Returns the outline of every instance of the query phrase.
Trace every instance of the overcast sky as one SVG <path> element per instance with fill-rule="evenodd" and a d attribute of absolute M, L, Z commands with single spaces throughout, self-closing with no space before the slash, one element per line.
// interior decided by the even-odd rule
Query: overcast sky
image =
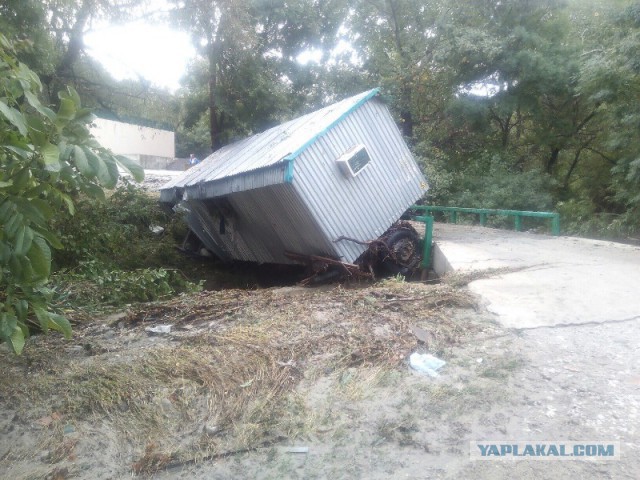
<path fill-rule="evenodd" d="M 157 86 L 174 91 L 178 88 L 180 79 L 185 73 L 186 65 L 195 54 L 195 50 L 191 45 L 188 34 L 171 29 L 167 26 L 161 25 L 152 25 L 140 22 L 117 26 L 106 26 L 98 28 L 85 35 L 85 42 L 88 53 L 102 64 L 116 79 L 133 78 L 141 77 L 148 80 Z"/>

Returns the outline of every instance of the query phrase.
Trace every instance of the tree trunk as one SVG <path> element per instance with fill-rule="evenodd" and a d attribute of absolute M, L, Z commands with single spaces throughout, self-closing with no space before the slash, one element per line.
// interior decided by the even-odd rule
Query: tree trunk
<path fill-rule="evenodd" d="M 77 14 L 75 22 L 69 33 L 69 39 L 67 49 L 60 62 L 56 67 L 56 76 L 63 76 L 71 71 L 72 66 L 78 58 L 84 47 L 84 41 L 83 36 L 85 27 L 90 16 L 95 6 L 93 0 L 85 0 Z"/>
<path fill-rule="evenodd" d="M 218 111 L 216 100 L 217 80 L 217 46 L 213 43 L 210 48 L 209 63 L 209 105 L 211 150 L 214 152 L 219 149 L 221 145 L 219 132 Z"/>
<path fill-rule="evenodd" d="M 400 112 L 400 116 L 402 121 L 402 132 L 405 137 L 407 141 L 412 142 L 413 140 L 413 120 L 412 113 L 408 110 L 404 110 Z"/>
<path fill-rule="evenodd" d="M 551 174 L 558 161 L 560 149 L 556 147 L 551 148 L 551 153 L 547 161 L 546 170 L 547 173 Z"/>
<path fill-rule="evenodd" d="M 579 161 L 581 153 L 583 148 L 581 146 L 576 152 L 574 158 L 574 159 L 564 179 L 563 185 L 564 189 L 567 189 L 569 184 L 570 178 Z"/>

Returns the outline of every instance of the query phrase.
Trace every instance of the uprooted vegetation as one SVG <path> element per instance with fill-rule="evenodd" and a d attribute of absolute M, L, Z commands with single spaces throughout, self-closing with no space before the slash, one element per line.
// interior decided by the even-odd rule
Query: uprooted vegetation
<path fill-rule="evenodd" d="M 54 222 L 53 229 L 61 240 L 63 248 L 55 251 L 53 256 L 54 272 L 51 282 L 59 308 L 72 307 L 93 310 L 136 302 L 156 300 L 169 297 L 182 292 L 192 292 L 200 289 L 199 281 L 184 274 L 184 266 L 190 267 L 193 262 L 179 254 L 174 247 L 179 238 L 186 233 L 186 228 L 179 217 L 170 215 L 161 209 L 154 195 L 139 187 L 125 181 L 105 199 L 77 198 L 75 215 L 71 217 L 60 217 Z"/>
<path fill-rule="evenodd" d="M 140 473 L 253 448 L 285 439 L 296 439 L 318 428 L 321 422 L 296 389 L 303 379 L 312 381 L 350 371 L 382 371 L 402 366 L 410 352 L 421 347 L 446 358 L 450 349 L 478 331 L 476 325 L 462 324 L 450 315 L 451 308 L 474 308 L 474 302 L 467 292 L 444 285 L 433 286 L 390 280 L 368 287 L 309 289 L 295 287 L 251 291 L 239 290 L 186 294 L 167 302 L 134 307 L 125 315 L 110 319 L 107 323 L 78 325 L 73 343 L 66 343 L 58 336 L 34 337 L 22 358 L 8 358 L 0 389 L 2 407 L 19 424 L 37 424 L 41 429 L 37 445 L 13 444 L 0 453 L 4 466 L 39 457 L 43 462 L 42 469 L 68 464 L 81 465 L 83 455 L 91 455 L 96 429 L 113 454 L 128 460 L 126 467 Z M 417 326 L 428 332 L 427 345 L 419 345 L 410 327 Z M 155 335 L 147 330 L 160 325 L 171 325 L 171 334 Z"/>

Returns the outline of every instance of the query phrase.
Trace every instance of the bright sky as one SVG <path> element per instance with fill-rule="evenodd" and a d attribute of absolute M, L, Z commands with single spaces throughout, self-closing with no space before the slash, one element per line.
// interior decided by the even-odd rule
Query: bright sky
<path fill-rule="evenodd" d="M 195 54 L 195 50 L 192 46 L 188 34 L 174 30 L 165 25 L 152 25 L 139 22 L 122 25 L 103 27 L 90 32 L 85 35 L 85 42 L 89 54 L 97 60 L 117 79 L 131 78 L 135 79 L 141 77 L 148 80 L 154 85 L 165 88 L 173 92 L 179 87 L 179 80 L 185 73 L 186 67 L 189 61 Z"/>
<path fill-rule="evenodd" d="M 146 22 L 141 20 L 122 25 L 101 25 L 86 34 L 84 38 L 88 53 L 99 62 L 117 79 L 133 78 L 143 78 L 155 85 L 173 92 L 179 88 L 179 82 L 186 72 L 187 65 L 196 53 L 186 32 L 174 30 L 162 22 L 171 6 L 165 0 L 147 0 L 137 12 L 131 14 L 147 18 Z M 322 50 L 312 49 L 299 54 L 296 59 L 302 64 L 319 62 L 322 56 Z M 334 62 L 337 54 L 351 53 L 350 61 L 355 64 L 360 63 L 357 54 L 347 42 L 341 41 L 332 54 Z"/>

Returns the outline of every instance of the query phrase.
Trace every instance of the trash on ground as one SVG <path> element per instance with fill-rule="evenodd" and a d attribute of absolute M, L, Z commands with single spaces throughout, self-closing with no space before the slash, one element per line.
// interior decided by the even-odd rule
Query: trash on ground
<path fill-rule="evenodd" d="M 430 354 L 422 354 L 415 352 L 410 355 L 409 361 L 410 367 L 420 373 L 425 374 L 431 377 L 438 377 L 439 375 L 437 371 L 446 364 L 446 362 Z"/>
<path fill-rule="evenodd" d="M 153 334 L 167 334 L 171 332 L 172 325 L 155 325 L 157 326 L 150 327 L 146 327 L 145 330 L 146 331 Z"/>
<path fill-rule="evenodd" d="M 308 453 L 309 451 L 309 447 L 297 446 L 293 446 L 295 447 L 288 447 L 284 449 L 285 454 L 286 453 Z"/>
<path fill-rule="evenodd" d="M 411 326 L 410 328 L 413 334 L 414 334 L 418 341 L 423 343 L 427 346 L 431 340 L 432 341 L 433 337 L 432 334 L 425 330 L 419 327 L 415 326 Z"/>

